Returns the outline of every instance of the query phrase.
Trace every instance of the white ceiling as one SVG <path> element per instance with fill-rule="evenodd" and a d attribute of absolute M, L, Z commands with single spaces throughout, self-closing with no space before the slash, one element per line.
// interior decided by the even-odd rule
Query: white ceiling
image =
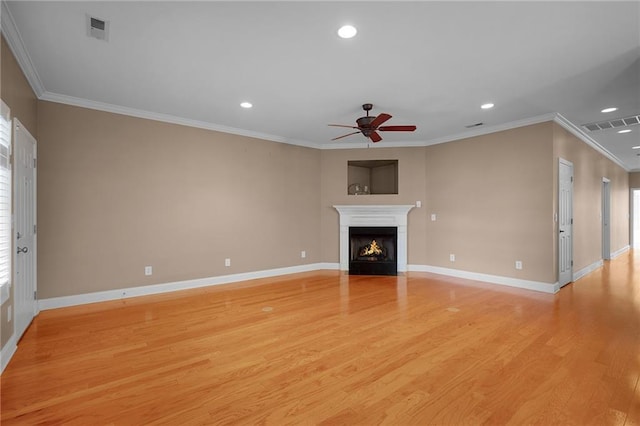
<path fill-rule="evenodd" d="M 360 134 L 333 142 L 329 140 L 346 132 L 327 123 L 354 124 L 363 103 L 374 103 L 373 115 L 386 111 L 394 117 L 385 124 L 415 124 L 419 128 L 413 133 L 384 133 L 380 146 L 427 145 L 556 117 L 563 125 L 579 132 L 582 124 L 640 114 L 640 2 L 480 2 L 310 2 L 306 1 L 210 2 L 82 2 L 5 2 L 2 11 L 2 30 L 39 98 L 176 122 L 313 147 L 362 147 L 368 141 Z M 640 125 L 634 125 L 630 133 L 618 135 L 617 130 L 603 130 L 584 134 L 607 151 L 628 170 L 640 170 L 640 151 L 631 148 L 640 144 Z M 108 42 L 87 37 L 86 18 L 87 14 L 110 22 Z M 335 33 L 345 22 L 355 25 L 359 32 L 354 39 L 342 40 Z M 250 111 L 239 107 L 241 101 L 251 101 L 254 106 Z M 481 103 L 495 102 L 492 110 L 480 110 Z M 602 108 L 616 106 L 619 110 L 603 115 Z M 470 131 L 464 126 L 480 122 L 485 124 Z"/>

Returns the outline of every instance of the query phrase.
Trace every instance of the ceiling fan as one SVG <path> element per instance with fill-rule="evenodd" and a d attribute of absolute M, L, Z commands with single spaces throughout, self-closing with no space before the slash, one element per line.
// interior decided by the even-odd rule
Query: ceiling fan
<path fill-rule="evenodd" d="M 375 143 L 381 141 L 382 137 L 378 133 L 378 131 L 416 131 L 416 125 L 406 125 L 380 126 L 392 117 L 390 114 L 382 113 L 375 117 L 373 116 L 369 116 L 369 111 L 374 107 L 370 102 L 362 105 L 363 110 L 366 111 L 367 115 L 356 120 L 357 126 L 353 126 L 336 124 L 329 124 L 329 126 L 357 129 L 357 131 L 331 139 L 332 140 L 336 140 L 359 133 L 361 133 Z"/>

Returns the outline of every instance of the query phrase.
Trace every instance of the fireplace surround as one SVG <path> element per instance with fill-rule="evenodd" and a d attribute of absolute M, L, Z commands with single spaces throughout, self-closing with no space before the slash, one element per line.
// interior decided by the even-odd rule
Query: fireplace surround
<path fill-rule="evenodd" d="M 340 239 L 340 270 L 345 271 L 349 271 L 350 255 L 350 248 L 349 227 L 393 227 L 397 228 L 397 242 L 395 250 L 395 254 L 397 267 L 397 272 L 407 272 L 407 219 L 409 210 L 415 206 L 411 205 L 334 205 L 333 207 L 339 212 L 340 218 L 339 227 Z"/>

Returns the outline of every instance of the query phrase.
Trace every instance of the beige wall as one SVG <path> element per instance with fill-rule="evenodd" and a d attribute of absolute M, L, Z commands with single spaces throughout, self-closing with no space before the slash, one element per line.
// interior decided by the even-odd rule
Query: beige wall
<path fill-rule="evenodd" d="M 331 206 L 345 204 L 414 204 L 419 200 L 424 202 L 426 191 L 424 147 L 415 148 L 386 148 L 325 150 L 321 151 L 321 195 L 320 199 L 321 217 L 321 256 L 324 262 L 339 263 L 339 213 Z M 347 195 L 348 182 L 347 173 L 349 160 L 389 160 L 398 159 L 398 194 Z M 413 208 L 408 215 L 408 264 L 422 264 L 426 253 L 426 208 Z"/>
<path fill-rule="evenodd" d="M 38 283 L 39 297 L 46 298 L 247 272 L 319 262 L 321 258 L 319 240 L 320 214 L 318 193 L 320 189 L 320 154 L 318 150 L 135 118 L 48 102 L 39 102 L 39 155 L 38 188 L 39 234 Z M 145 265 L 153 265 L 153 275 L 148 277 L 143 274 Z M 231 258 L 231 267 L 224 267 L 224 258 Z M 307 252 L 306 260 L 300 258 L 301 249 Z"/>
<path fill-rule="evenodd" d="M 0 36 L 0 96 L 4 102 L 8 105 L 11 110 L 11 116 L 18 118 L 33 136 L 37 138 L 37 99 L 26 79 L 20 69 L 4 38 Z M 0 347 L 4 347 L 9 338 L 13 335 L 13 323 L 7 320 L 8 308 L 13 305 L 13 288 L 11 288 L 11 298 L 0 307 Z"/>
<path fill-rule="evenodd" d="M 602 258 L 602 187 L 603 177 L 610 180 L 611 204 L 611 242 L 610 247 L 612 252 L 625 248 L 629 243 L 629 177 L 626 171 L 602 155 L 557 124 L 554 124 L 554 175 L 557 183 L 557 166 L 558 158 L 562 158 L 573 163 L 574 171 L 574 224 L 573 228 L 574 244 L 574 272 L 596 263 Z M 557 206 L 557 184 L 554 187 L 554 206 Z"/>
<path fill-rule="evenodd" d="M 553 264 L 551 219 L 553 214 L 551 189 L 553 182 L 551 158 L 552 152 L 552 137 L 551 122 L 525 127 L 428 147 L 426 151 L 426 168 L 427 182 L 426 211 L 437 214 L 437 220 L 427 222 L 427 251 L 423 264 L 549 283 L 557 281 Z M 515 260 L 523 261 L 523 270 L 515 270 Z M 450 262 L 449 254 L 455 254 L 456 262 Z"/>
<path fill-rule="evenodd" d="M 640 172 L 632 172 L 634 173 L 629 173 L 629 187 L 632 188 L 640 188 Z"/>

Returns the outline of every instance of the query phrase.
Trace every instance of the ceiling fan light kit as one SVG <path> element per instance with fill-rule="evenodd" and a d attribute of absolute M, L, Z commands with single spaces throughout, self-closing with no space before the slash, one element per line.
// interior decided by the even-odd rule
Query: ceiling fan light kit
<path fill-rule="evenodd" d="M 329 124 L 329 126 L 338 127 L 343 127 L 356 129 L 356 131 L 331 139 L 333 141 L 359 133 L 361 133 L 375 143 L 381 141 L 382 138 L 377 131 L 416 131 L 416 125 L 406 125 L 380 126 L 393 117 L 390 114 L 382 113 L 377 116 L 370 116 L 369 113 L 373 108 L 373 104 L 369 103 L 362 104 L 362 109 L 366 112 L 366 116 L 361 117 L 356 120 L 357 126 L 353 126 L 336 124 Z"/>

